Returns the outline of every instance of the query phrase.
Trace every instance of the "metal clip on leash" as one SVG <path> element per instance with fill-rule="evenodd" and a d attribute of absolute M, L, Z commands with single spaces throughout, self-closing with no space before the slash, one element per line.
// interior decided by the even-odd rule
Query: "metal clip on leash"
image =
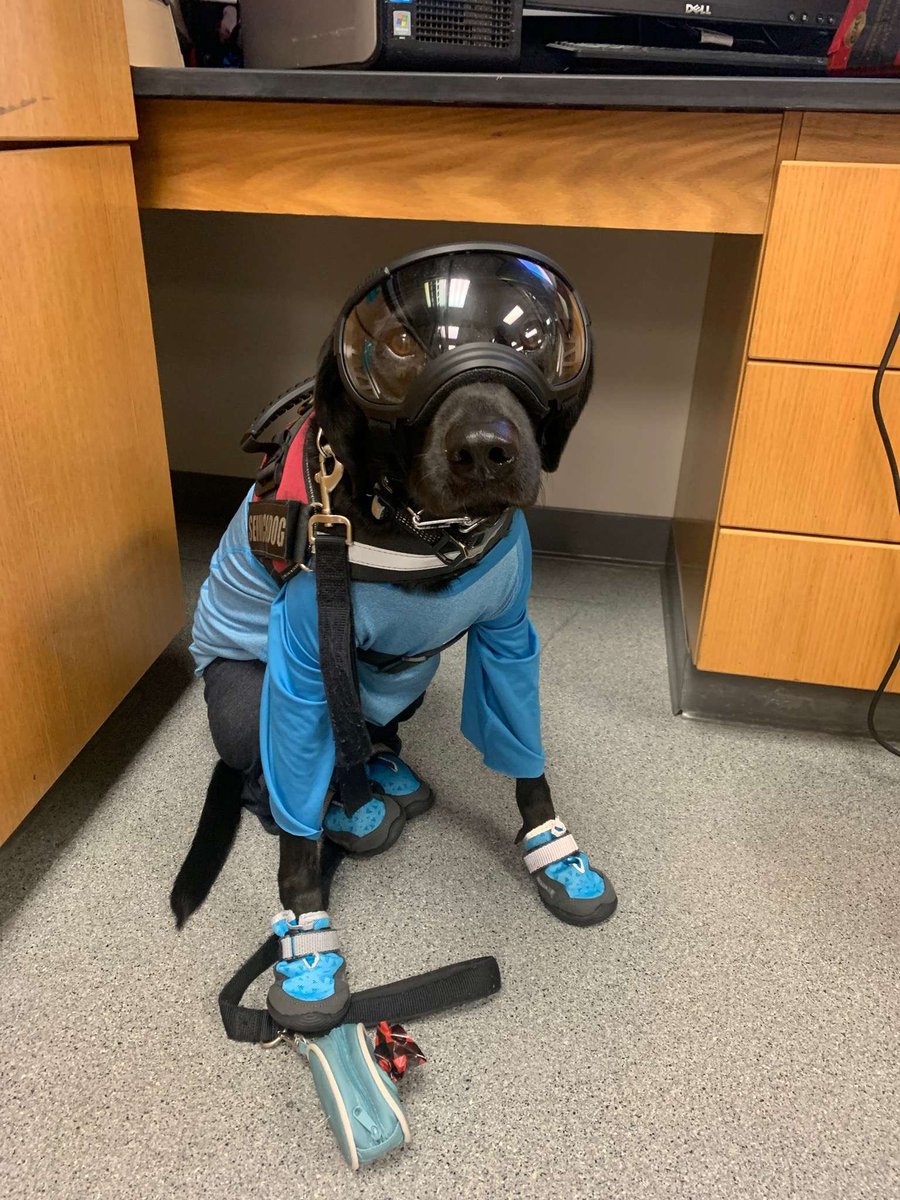
<path fill-rule="evenodd" d="M 305 1043 L 306 1039 L 301 1034 L 281 1029 L 274 1038 L 268 1041 L 263 1041 L 259 1043 L 260 1047 L 265 1050 L 275 1049 L 282 1045 L 285 1045 L 294 1050 L 299 1050 L 299 1043 Z"/>
<path fill-rule="evenodd" d="M 317 530 L 330 530 L 337 526 L 344 526 L 347 546 L 351 544 L 353 539 L 352 524 L 348 517 L 332 513 L 330 496 L 343 478 L 344 468 L 329 444 L 323 441 L 322 428 L 318 430 L 316 443 L 319 457 L 319 470 L 315 476 L 315 481 L 319 486 L 321 499 L 316 506 L 320 509 L 308 519 L 308 538 L 314 553 Z M 328 465 L 329 461 L 331 466 L 329 471 Z"/>

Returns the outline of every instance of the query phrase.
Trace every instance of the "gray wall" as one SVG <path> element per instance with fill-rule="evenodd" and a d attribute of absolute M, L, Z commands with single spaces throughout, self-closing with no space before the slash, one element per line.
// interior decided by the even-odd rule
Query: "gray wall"
<path fill-rule="evenodd" d="M 319 347 L 348 291 L 373 267 L 407 251 L 443 241 L 475 237 L 511 240 L 543 250 L 558 259 L 582 292 L 593 319 L 597 354 L 594 393 L 558 474 L 547 481 L 545 502 L 565 507 L 666 516 L 672 515 L 712 239 L 702 235 L 221 214 L 146 212 L 142 219 L 170 459 L 174 469 L 246 476 L 252 463 L 238 448 L 239 437 L 253 415 L 277 393 L 311 372 Z"/>

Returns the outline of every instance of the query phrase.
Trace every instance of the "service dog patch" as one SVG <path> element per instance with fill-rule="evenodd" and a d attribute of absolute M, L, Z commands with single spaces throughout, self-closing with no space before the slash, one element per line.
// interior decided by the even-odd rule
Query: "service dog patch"
<path fill-rule="evenodd" d="M 279 560 L 293 560 L 298 523 L 306 506 L 295 501 L 252 501 L 249 506 L 248 517 L 248 539 L 251 551 L 256 555 Z"/>

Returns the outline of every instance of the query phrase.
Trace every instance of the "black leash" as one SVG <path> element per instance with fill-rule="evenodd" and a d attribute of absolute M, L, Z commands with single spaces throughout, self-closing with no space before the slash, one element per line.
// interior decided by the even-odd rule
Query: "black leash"
<path fill-rule="evenodd" d="M 360 702 L 356 664 L 356 648 L 350 592 L 350 567 L 347 538 L 342 527 L 317 524 L 314 528 L 315 565 L 320 663 L 335 746 L 336 777 L 343 807 L 351 816 L 372 797 L 365 766 L 373 752 Z"/>
<path fill-rule="evenodd" d="M 312 546 L 316 586 L 320 662 L 335 747 L 335 778 L 343 808 L 351 816 L 371 799 L 371 790 L 366 768 L 373 751 L 361 705 L 356 661 L 360 659 L 389 674 L 436 656 L 459 639 L 454 638 L 440 646 L 417 655 L 390 655 L 357 649 L 353 621 L 349 548 L 354 533 L 349 518 L 331 511 L 330 495 L 343 476 L 344 467 L 322 438 L 320 429 L 316 440 L 320 469 L 313 477 L 308 458 L 303 460 L 309 498 L 318 510 L 308 521 L 308 537 Z M 391 503 L 389 510 L 394 520 L 431 546 L 435 554 L 446 562 L 451 549 L 465 560 L 468 556 L 465 545 L 443 528 L 419 528 L 412 519 Z M 509 510 L 500 521 L 489 527 L 505 534 L 512 518 Z M 320 501 L 313 501 L 314 485 L 318 485 Z M 480 529 L 486 522 L 473 522 L 473 528 Z"/>
<path fill-rule="evenodd" d="M 315 573 L 320 663 L 335 747 L 335 778 L 344 810 L 351 816 L 371 799 L 371 790 L 365 767 L 373 752 L 361 705 L 356 664 L 356 645 L 353 620 L 349 547 L 353 534 L 351 522 L 347 517 L 331 512 L 331 494 L 343 478 L 343 465 L 323 439 L 320 428 L 316 441 L 320 469 L 313 479 L 319 490 L 319 502 L 314 501 L 307 461 L 305 465 L 310 500 L 318 510 L 308 521 L 308 537 L 312 547 Z"/>
<path fill-rule="evenodd" d="M 320 430 L 317 439 L 319 470 L 313 477 L 307 459 L 305 465 L 308 493 L 312 501 L 314 484 L 318 486 L 320 500 L 314 503 L 318 510 L 308 521 L 308 536 L 312 545 L 316 587 L 320 663 L 335 747 L 335 777 L 343 807 L 350 816 L 371 799 L 371 789 L 365 767 L 374 753 L 360 702 L 357 668 L 358 656 L 385 672 L 401 670 L 412 663 L 426 661 L 450 646 L 457 638 L 417 656 L 395 656 L 357 649 L 353 621 L 349 548 L 353 533 L 349 518 L 331 512 L 330 495 L 343 476 L 343 467 L 323 438 Z M 432 537 L 439 539 L 433 547 L 439 556 L 443 555 L 447 532 L 431 533 L 416 529 L 410 520 L 406 526 L 432 545 Z M 465 548 L 452 536 L 449 540 L 465 558 Z M 396 520 L 401 517 L 397 508 L 391 510 Z"/>
<path fill-rule="evenodd" d="M 382 1020 L 404 1022 L 490 997 L 500 990 L 501 980 L 498 963 L 494 957 L 486 956 L 457 963 L 396 982 L 365 990 L 353 996 L 343 1023 L 363 1023 L 370 1027 Z M 281 1030 L 265 1009 L 254 1009 L 241 1005 L 244 994 L 257 978 L 274 966 L 280 957 L 280 940 L 273 933 L 242 965 L 222 988 L 218 1000 L 224 1030 L 230 1040 L 251 1043 L 270 1043 L 280 1036 Z M 322 875 L 323 903 L 328 907 L 331 887 L 336 870 L 347 855 L 340 847 L 326 840 L 322 852 Z"/>
<path fill-rule="evenodd" d="M 499 991 L 501 984 L 498 962 L 491 955 L 453 964 L 396 982 L 364 990 L 352 996 L 350 1008 L 342 1023 L 363 1023 L 371 1028 L 384 1019 L 391 1023 L 409 1021 L 489 997 Z M 222 989 L 219 998 L 220 1014 L 227 1037 L 231 1040 L 250 1043 L 273 1042 L 282 1031 L 266 1010 L 242 1006 L 240 1002 L 245 992 L 257 978 L 276 963 L 280 956 L 280 940 L 273 934 L 239 969 Z"/>
<path fill-rule="evenodd" d="M 307 533 L 313 549 L 318 617 L 319 658 L 335 746 L 335 776 L 344 809 L 351 814 L 371 799 L 371 790 L 365 767 L 374 752 L 360 702 L 357 668 L 357 651 L 353 621 L 349 548 L 353 530 L 348 518 L 331 512 L 330 494 L 343 476 L 343 467 L 323 441 L 318 433 L 319 473 L 314 476 L 321 499 L 316 504 L 308 462 L 303 459 L 310 505 L 318 509 L 308 521 Z M 374 1026 L 380 1021 L 406 1021 L 491 996 L 500 989 L 500 972 L 496 959 L 489 956 L 458 963 L 355 994 L 343 1022 Z M 280 1038 L 283 1033 L 266 1010 L 244 1007 L 240 1001 L 253 982 L 281 958 L 280 939 L 273 933 L 220 990 L 219 1008 L 227 1038 L 239 1042 L 270 1043 Z M 291 397 L 282 398 L 253 425 L 245 439 L 249 448 L 275 451 L 278 443 L 260 441 L 272 421 L 290 407 Z M 327 842 L 322 864 L 323 901 L 327 905 L 333 875 L 344 854 Z M 380 670 L 398 669 L 407 659 L 378 654 Z M 424 660 L 446 649 L 444 645 L 412 660 Z M 411 529 L 431 545 L 432 535 L 416 530 Z M 443 534 L 435 536 L 435 542 L 443 542 Z"/>

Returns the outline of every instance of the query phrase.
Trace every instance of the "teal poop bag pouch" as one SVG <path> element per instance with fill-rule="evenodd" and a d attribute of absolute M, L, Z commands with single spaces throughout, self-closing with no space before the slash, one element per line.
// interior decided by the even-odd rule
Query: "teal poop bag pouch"
<path fill-rule="evenodd" d="M 411 1135 L 394 1080 L 378 1063 L 369 1043 L 364 1025 L 345 1024 L 334 1029 L 324 1036 L 298 1043 L 298 1049 L 308 1058 L 319 1099 L 344 1158 L 353 1171 L 410 1142 Z"/>

